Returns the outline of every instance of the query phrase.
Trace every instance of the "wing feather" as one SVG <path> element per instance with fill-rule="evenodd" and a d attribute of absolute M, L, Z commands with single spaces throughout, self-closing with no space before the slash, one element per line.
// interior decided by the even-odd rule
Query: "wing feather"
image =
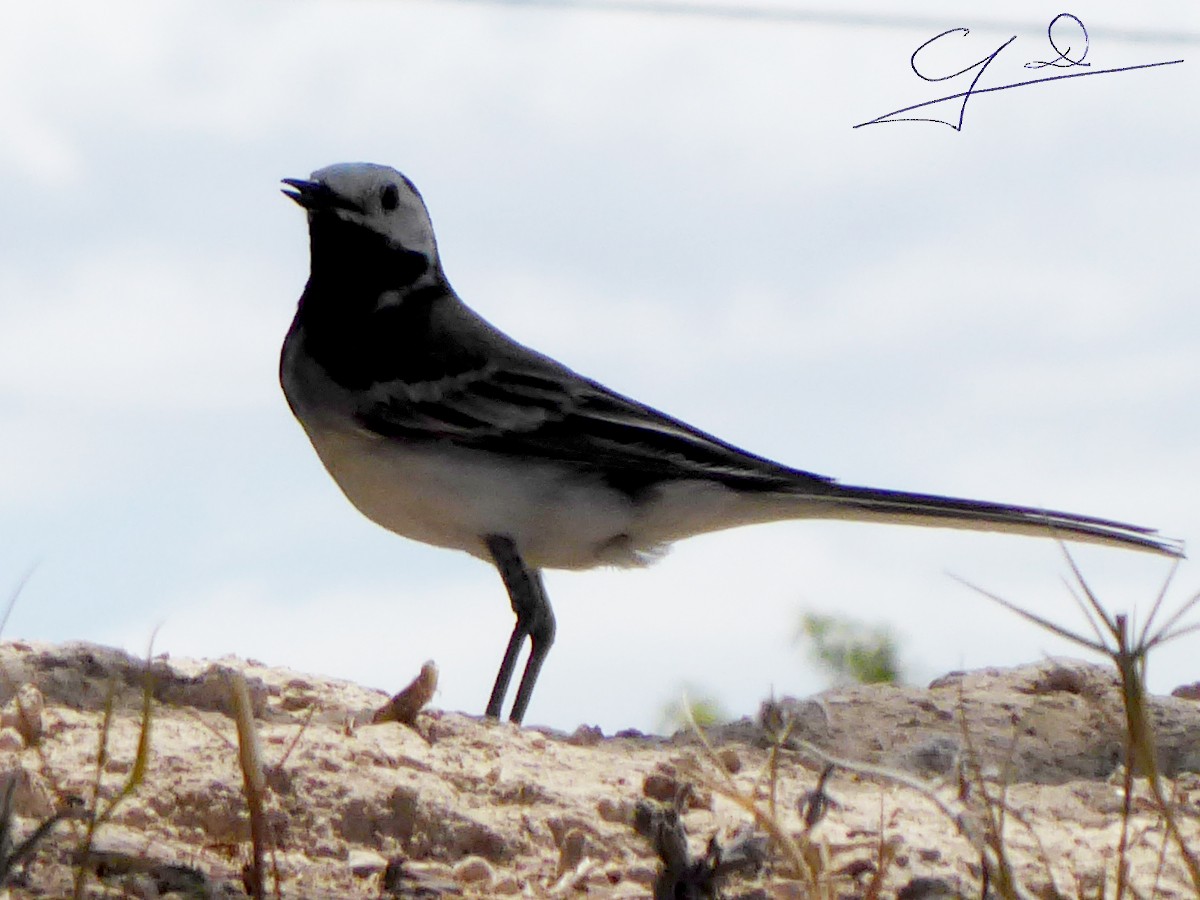
<path fill-rule="evenodd" d="M 743 489 L 777 490 L 796 487 L 799 479 L 816 487 L 833 483 L 828 479 L 791 469 L 745 451 L 564 369 L 491 365 L 423 385 L 420 390 L 393 381 L 375 386 L 371 402 L 359 411 L 360 424 L 381 435 L 417 441 L 442 441 L 505 455 L 568 462 L 605 478 L 609 483 L 636 491 L 663 481 L 700 478 L 718 480 Z"/>

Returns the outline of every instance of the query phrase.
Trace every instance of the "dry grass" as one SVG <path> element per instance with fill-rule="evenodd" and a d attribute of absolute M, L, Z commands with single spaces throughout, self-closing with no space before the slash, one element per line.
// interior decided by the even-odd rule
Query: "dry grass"
<path fill-rule="evenodd" d="M 835 850 L 811 835 L 826 808 L 825 781 L 836 770 L 910 790 L 928 800 L 978 854 L 980 876 L 976 896 L 1023 900 L 1045 896 L 1068 897 L 1056 889 L 1052 863 L 1034 828 L 1007 802 L 1008 777 L 988 777 L 982 769 L 960 701 L 959 718 L 963 748 L 957 765 L 958 795 L 948 799 L 944 787 L 896 770 L 835 757 L 808 742 L 788 740 L 792 722 L 775 722 L 768 763 L 751 790 L 739 786 L 699 727 L 692 723 L 707 765 L 693 774 L 703 786 L 735 802 L 770 840 L 778 873 L 801 882 L 805 899 L 828 900 L 851 893 L 865 898 L 879 897 L 895 854 L 880 830 L 873 870 L 867 883 L 847 884 Z M 1159 770 L 1154 731 L 1148 712 L 1145 671 L 1149 656 L 1157 647 L 1200 630 L 1200 624 L 1181 624 L 1200 602 L 1198 593 L 1169 614 L 1164 613 L 1165 598 L 1178 564 L 1173 565 L 1143 624 L 1135 625 L 1127 614 L 1110 614 L 1092 591 L 1066 547 L 1062 548 L 1073 579 L 1067 586 L 1087 620 L 1091 635 L 1067 628 L 973 585 L 968 586 L 1040 627 L 1108 659 L 1118 672 L 1125 731 L 1121 828 L 1110 871 L 1090 876 L 1075 871 L 1074 897 L 1080 900 L 1119 900 L 1165 896 L 1160 877 L 1170 861 L 1179 863 L 1196 894 L 1200 897 L 1200 862 L 1179 825 L 1180 811 Z M 1132 884 L 1128 853 L 1134 842 L 1133 813 L 1140 795 L 1148 798 L 1162 832 L 1156 872 L 1151 883 Z M 786 753 L 801 753 L 825 766 L 817 784 L 793 816 L 777 805 L 775 786 L 778 761 Z M 1034 887 L 1022 881 L 1011 843 L 1011 827 L 1022 829 L 1032 840 L 1044 882 Z M 1015 752 L 1020 723 L 1016 722 L 1010 752 Z"/>

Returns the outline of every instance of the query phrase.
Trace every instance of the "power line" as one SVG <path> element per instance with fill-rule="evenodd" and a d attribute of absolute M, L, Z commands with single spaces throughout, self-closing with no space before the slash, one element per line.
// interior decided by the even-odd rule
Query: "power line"
<path fill-rule="evenodd" d="M 638 13 L 668 16 L 799 23 L 839 27 L 938 32 L 947 28 L 947 19 L 924 16 L 903 16 L 796 8 L 770 5 L 734 4 L 688 0 L 669 2 L 662 0 L 458 0 L 458 2 L 544 9 L 559 11 L 588 11 Z M 1177 44 L 1200 45 L 1200 33 L 1179 31 L 1107 28 L 1097 26 L 1090 29 L 1094 34 L 1101 34 L 1104 39 L 1132 43 Z M 973 28 L 1019 33 L 1045 29 L 1046 25 L 1006 20 L 971 18 L 954 24 Z"/>

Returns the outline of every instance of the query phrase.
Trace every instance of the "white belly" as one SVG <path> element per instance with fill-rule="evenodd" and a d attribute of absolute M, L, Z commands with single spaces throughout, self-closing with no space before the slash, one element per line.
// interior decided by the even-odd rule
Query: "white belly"
<path fill-rule="evenodd" d="M 309 429 L 309 434 L 320 458 L 348 499 L 367 517 L 396 534 L 437 546 L 461 550 L 491 561 L 483 540 L 491 534 L 512 538 L 524 561 L 533 568 L 582 569 L 603 565 L 642 566 L 661 556 L 673 541 L 700 533 L 796 515 L 795 502 L 782 499 L 779 505 L 747 502 L 735 492 L 709 481 L 673 481 L 640 503 L 604 484 L 598 477 L 583 477 L 556 463 L 502 457 L 485 452 L 447 446 L 414 448 L 370 433 Z"/>
<path fill-rule="evenodd" d="M 641 554 L 653 553 L 655 546 L 634 547 L 630 533 L 638 517 L 633 502 L 596 480 L 569 478 L 560 466 L 512 459 L 454 447 L 410 447 L 369 433 L 311 429 L 308 433 L 320 458 L 349 500 L 367 517 L 397 534 L 433 545 L 462 550 L 484 559 L 490 558 L 482 539 L 495 534 L 510 536 L 529 566 L 576 569 L 605 564 L 624 565 L 637 564 Z"/>

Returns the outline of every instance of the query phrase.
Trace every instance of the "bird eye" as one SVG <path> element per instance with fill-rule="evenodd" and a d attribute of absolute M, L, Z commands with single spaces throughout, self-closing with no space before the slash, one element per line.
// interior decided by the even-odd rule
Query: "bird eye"
<path fill-rule="evenodd" d="M 381 189 L 380 200 L 382 209 L 387 212 L 395 210 L 399 203 L 399 191 L 395 184 L 389 183 Z"/>

